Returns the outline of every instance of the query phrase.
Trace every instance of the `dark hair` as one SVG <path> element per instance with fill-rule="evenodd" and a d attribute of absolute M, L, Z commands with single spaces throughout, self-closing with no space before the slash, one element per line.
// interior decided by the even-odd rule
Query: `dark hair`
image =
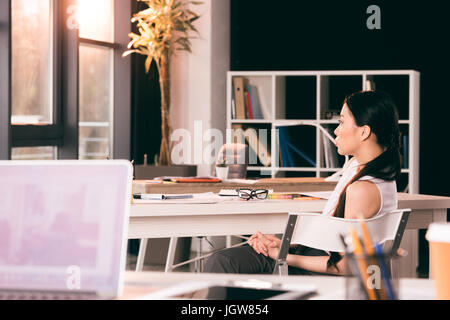
<path fill-rule="evenodd" d="M 334 217 L 344 218 L 346 195 L 346 191 L 349 185 L 365 176 L 370 176 L 389 181 L 397 180 L 401 172 L 400 155 L 400 138 L 397 109 L 390 95 L 382 91 L 363 91 L 349 95 L 344 101 L 353 115 L 356 125 L 360 127 L 366 125 L 370 127 L 372 133 L 376 136 L 378 144 L 386 150 L 383 153 L 365 165 L 351 180 L 345 187 L 340 195 L 337 205 L 333 214 Z M 340 254 L 332 252 L 327 264 L 328 268 L 333 267 L 338 270 L 336 265 L 342 258 Z"/>

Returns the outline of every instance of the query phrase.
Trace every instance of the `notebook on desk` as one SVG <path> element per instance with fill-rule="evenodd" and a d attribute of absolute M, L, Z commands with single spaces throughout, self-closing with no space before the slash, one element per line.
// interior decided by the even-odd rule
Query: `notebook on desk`
<path fill-rule="evenodd" d="M 131 195 L 132 165 L 126 161 L 0 161 L 0 275 L 0 298 L 9 299 L 107 299 L 116 297 L 121 294 L 125 265 L 129 211 Z"/>

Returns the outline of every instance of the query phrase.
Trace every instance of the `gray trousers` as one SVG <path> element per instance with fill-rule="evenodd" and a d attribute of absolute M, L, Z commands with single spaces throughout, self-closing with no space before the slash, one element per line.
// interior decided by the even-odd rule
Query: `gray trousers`
<path fill-rule="evenodd" d="M 251 247 L 248 245 L 244 245 L 244 246 L 226 249 L 217 252 L 210 256 L 205 263 L 204 270 L 205 273 L 226 273 L 249 274 L 272 274 L 275 266 L 275 260 L 258 253 Z M 329 256 L 326 252 L 304 246 L 299 246 L 290 249 L 289 253 L 307 256 Z M 294 275 L 320 275 L 320 273 L 313 272 L 298 268 L 289 266 L 288 273 Z"/>

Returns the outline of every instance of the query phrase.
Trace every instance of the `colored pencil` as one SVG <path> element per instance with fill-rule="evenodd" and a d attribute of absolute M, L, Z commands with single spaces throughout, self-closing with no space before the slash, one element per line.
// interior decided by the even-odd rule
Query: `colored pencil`
<path fill-rule="evenodd" d="M 384 262 L 382 249 L 381 245 L 377 243 L 375 246 L 375 250 L 377 257 L 378 255 L 380 269 L 382 276 L 383 281 L 386 287 L 387 295 L 389 300 L 395 300 L 395 296 L 390 279 L 389 275 L 387 271 L 387 267 Z"/>

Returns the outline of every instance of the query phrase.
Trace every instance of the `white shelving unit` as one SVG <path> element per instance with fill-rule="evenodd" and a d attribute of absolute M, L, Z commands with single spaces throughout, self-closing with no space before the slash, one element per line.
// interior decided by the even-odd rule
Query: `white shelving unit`
<path fill-rule="evenodd" d="M 336 172 L 342 168 L 326 167 L 324 157 L 323 134 L 318 127 L 311 127 L 315 135 L 300 138 L 305 142 L 308 138 L 310 144 L 314 145 L 315 153 L 309 155 L 315 158 L 316 166 L 292 167 L 283 167 L 280 163 L 279 141 L 276 130 L 277 126 L 289 125 L 298 122 L 305 124 L 320 125 L 329 130 L 331 134 L 338 125 L 338 120 L 328 119 L 325 114 L 329 111 L 340 111 L 345 96 L 355 91 L 368 90 L 369 81 L 377 88 L 392 94 L 399 111 L 399 122 L 401 131 L 408 134 L 408 159 L 407 164 L 402 170 L 402 175 L 410 193 L 419 193 L 419 127 L 420 73 L 413 70 L 367 70 L 363 71 L 298 71 L 228 72 L 227 81 L 227 129 L 232 129 L 237 125 L 247 128 L 264 129 L 270 130 L 268 142 L 268 147 L 271 152 L 271 165 L 267 167 L 250 165 L 248 170 L 261 176 L 282 177 L 288 175 L 326 177 Z M 232 119 L 233 93 L 233 77 L 243 77 L 247 83 L 257 87 L 259 103 L 265 108 L 264 119 Z M 292 136 L 295 141 L 301 137 Z M 230 136 L 226 140 L 231 143 Z"/>

